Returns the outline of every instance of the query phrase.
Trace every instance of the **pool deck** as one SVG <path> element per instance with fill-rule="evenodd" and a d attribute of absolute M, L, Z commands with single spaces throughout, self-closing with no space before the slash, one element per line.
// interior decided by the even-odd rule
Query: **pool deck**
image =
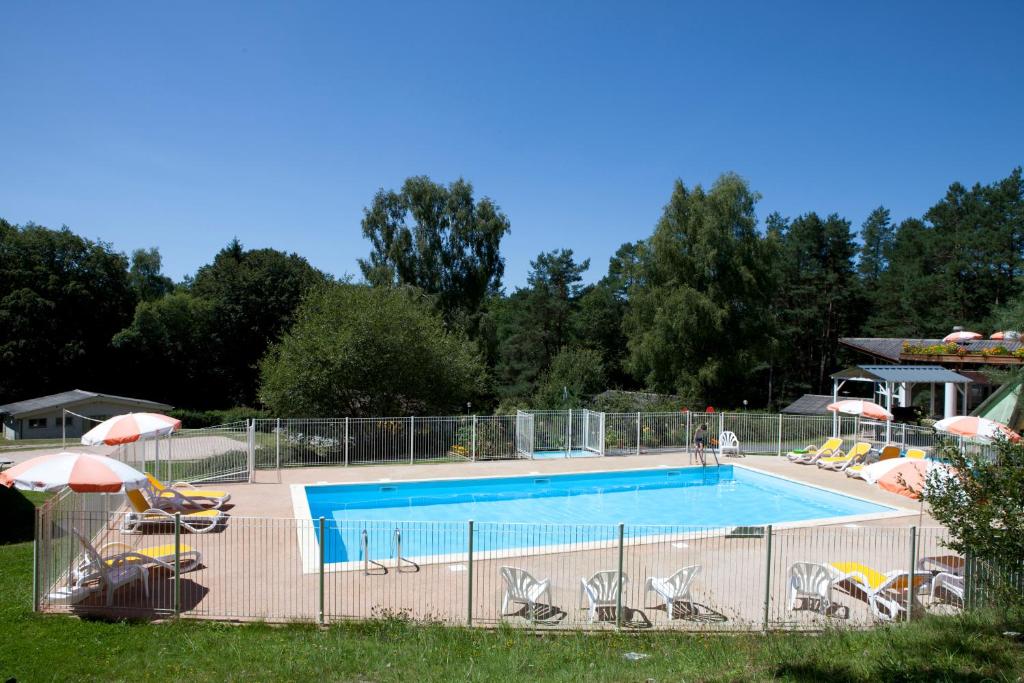
<path fill-rule="evenodd" d="M 625 546 L 621 561 L 615 541 L 572 552 L 526 552 L 514 557 L 492 558 L 477 552 L 473 562 L 472 611 L 466 557 L 456 557 L 400 571 L 392 564 L 387 570 L 326 571 L 323 581 L 325 621 L 402 614 L 411 618 L 488 625 L 504 620 L 517 625 L 562 629 L 587 625 L 587 611 L 579 608 L 581 578 L 620 565 L 633 582 L 624 591 L 623 620 L 628 627 L 741 630 L 763 625 L 766 581 L 770 596 L 768 617 L 771 628 L 821 628 L 829 626 L 864 626 L 875 622 L 864 596 L 833 590 L 834 603 L 826 616 L 809 609 L 790 610 L 787 597 L 787 569 L 792 562 L 858 561 L 884 572 L 911 566 L 909 526 L 935 527 L 934 522 L 918 503 L 840 474 L 770 456 L 722 459 L 723 464 L 735 464 L 902 509 L 906 513 L 881 519 L 789 525 L 772 535 L 770 569 L 766 565 L 769 549 L 764 535 L 735 536 L 719 532 L 684 535 Z M 185 542 L 203 554 L 203 568 L 182 575 L 182 613 L 189 617 L 312 621 L 319 618 L 319 573 L 309 568 L 310 545 L 303 554 L 298 546 L 310 538 L 313 521 L 296 522 L 291 492 L 292 484 L 345 483 L 602 471 L 689 466 L 687 453 L 663 453 L 655 455 L 575 459 L 286 469 L 280 472 L 258 470 L 256 483 L 223 485 L 232 495 L 228 524 L 212 533 L 186 536 Z M 501 615 L 501 566 L 523 567 L 538 578 L 551 578 L 551 598 L 533 623 L 520 604 Z M 671 619 L 654 594 L 645 594 L 646 577 L 666 577 L 683 567 L 698 564 L 703 568 L 693 585 L 693 607 L 686 607 Z M 941 529 L 925 529 L 917 537 L 916 557 L 943 555 Z M 170 607 L 170 577 L 153 576 L 148 606 Z M 138 546 L 170 541 L 166 532 L 124 537 L 111 531 L 119 540 Z M 523 545 L 544 543 L 530 538 Z"/>

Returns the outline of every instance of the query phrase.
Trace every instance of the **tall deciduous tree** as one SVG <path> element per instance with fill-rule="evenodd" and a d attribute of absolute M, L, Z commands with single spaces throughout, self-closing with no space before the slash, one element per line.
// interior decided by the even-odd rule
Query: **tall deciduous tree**
<path fill-rule="evenodd" d="M 475 346 L 459 331 L 448 331 L 428 300 L 411 288 L 373 288 L 361 285 L 327 284 L 312 291 L 299 310 L 294 326 L 271 350 L 261 364 L 262 378 L 260 397 L 277 415 L 302 417 L 347 415 L 368 416 L 422 414 L 446 414 L 459 410 L 486 390 L 486 372 Z"/>
<path fill-rule="evenodd" d="M 763 312 L 770 298 L 766 283 L 770 281 L 764 246 L 756 228 L 755 205 L 758 197 L 739 176 L 728 174 L 719 178 L 708 192 L 699 186 L 691 189 L 678 180 L 643 257 L 641 281 L 630 289 L 630 307 L 623 327 L 628 337 L 630 369 L 648 388 L 665 393 L 679 393 L 693 401 L 737 401 L 739 387 L 748 388 L 751 370 L 758 365 L 766 354 L 763 341 L 766 332 Z"/>
<path fill-rule="evenodd" d="M 400 191 L 379 191 L 363 217 L 362 232 L 372 245 L 369 257 L 359 261 L 363 276 L 372 285 L 410 285 L 436 297 L 446 320 L 463 322 L 472 334 L 476 330 L 476 318 L 487 297 L 499 291 L 505 263 L 500 254 L 500 242 L 510 229 L 509 220 L 489 198 L 474 200 L 472 184 L 460 179 L 447 186 L 433 182 L 423 175 L 406 179 Z"/>
<path fill-rule="evenodd" d="M 129 280 L 132 287 L 140 301 L 153 301 L 171 292 L 174 286 L 172 280 L 161 272 L 162 259 L 157 247 L 148 249 L 137 249 L 132 252 Z"/>
<path fill-rule="evenodd" d="M 19 227 L 0 219 L 0 402 L 19 400 L 78 387 L 103 391 L 121 391 L 124 387 L 121 375 L 110 372 L 110 338 L 130 320 L 136 299 L 129 283 L 127 259 L 105 243 L 90 241 L 72 233 L 69 229 L 53 230 L 34 224 Z"/>

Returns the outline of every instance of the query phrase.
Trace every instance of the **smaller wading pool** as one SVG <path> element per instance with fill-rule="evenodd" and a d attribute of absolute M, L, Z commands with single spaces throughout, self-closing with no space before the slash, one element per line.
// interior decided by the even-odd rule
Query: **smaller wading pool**
<path fill-rule="evenodd" d="M 395 530 L 400 530 L 403 557 L 424 561 L 449 561 L 467 549 L 467 520 L 475 520 L 474 551 L 545 552 L 583 548 L 617 539 L 618 523 L 626 524 L 626 535 L 631 542 L 701 529 L 806 522 L 844 522 L 906 514 L 904 511 L 733 465 L 713 467 L 669 468 L 571 474 L 301 486 L 292 487 L 297 516 L 313 519 L 325 517 L 325 563 L 362 563 L 364 542 L 368 543 L 370 560 L 384 560 L 396 557 Z M 310 549 L 303 544 L 307 570 L 310 564 Z"/>

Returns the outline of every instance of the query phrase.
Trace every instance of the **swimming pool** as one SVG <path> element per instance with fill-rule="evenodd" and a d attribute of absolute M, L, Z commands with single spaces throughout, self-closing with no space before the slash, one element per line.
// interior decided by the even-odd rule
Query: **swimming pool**
<path fill-rule="evenodd" d="M 524 547 L 571 546 L 616 538 L 619 522 L 627 525 L 625 534 L 632 539 L 666 533 L 665 528 L 729 528 L 828 519 L 838 521 L 895 512 L 893 508 L 744 468 L 727 465 L 705 468 L 669 468 L 569 474 L 330 485 L 296 486 L 296 507 L 304 501 L 313 520 L 325 517 L 325 562 L 332 563 L 363 561 L 366 546 L 370 560 L 389 559 L 396 554 L 395 529 L 400 530 L 403 556 L 418 558 L 458 554 L 467 548 L 467 519 L 476 524 L 475 550 L 498 551 Z"/>

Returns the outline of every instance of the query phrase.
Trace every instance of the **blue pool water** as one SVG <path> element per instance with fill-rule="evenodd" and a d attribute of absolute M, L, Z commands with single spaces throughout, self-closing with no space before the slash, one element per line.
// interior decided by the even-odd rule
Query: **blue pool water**
<path fill-rule="evenodd" d="M 617 537 L 617 523 L 626 523 L 629 537 L 667 533 L 663 526 L 681 528 L 748 526 L 887 512 L 893 509 L 727 464 L 712 468 L 655 469 L 614 472 L 343 485 L 312 485 L 305 488 L 312 519 L 327 519 L 326 562 L 361 561 L 363 530 L 369 542 L 371 560 L 393 557 L 395 528 L 401 531 L 403 556 L 414 557 L 465 552 L 467 520 L 473 519 L 476 526 L 474 548 L 481 551 L 607 540 Z"/>

